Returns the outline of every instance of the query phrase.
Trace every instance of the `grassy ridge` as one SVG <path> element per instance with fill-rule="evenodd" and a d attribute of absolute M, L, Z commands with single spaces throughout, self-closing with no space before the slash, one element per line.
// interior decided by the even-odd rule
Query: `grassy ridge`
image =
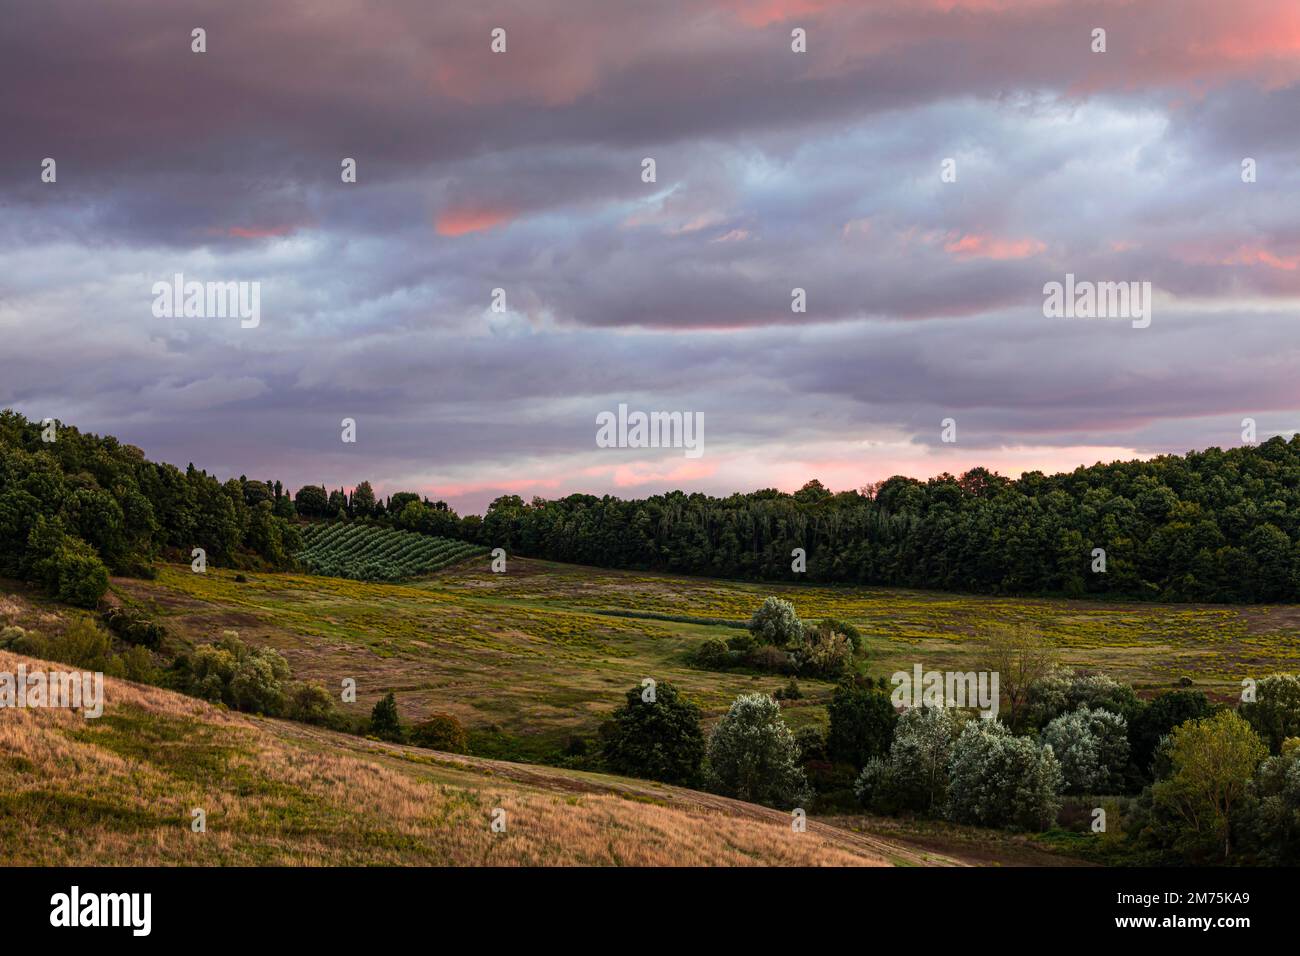
<path fill-rule="evenodd" d="M 805 834 L 792 833 L 788 815 L 704 794 L 615 777 L 509 765 L 386 745 L 293 724 L 237 715 L 167 691 L 108 679 L 104 717 L 90 721 L 68 710 L 0 710 L 0 865 L 572 865 L 912 865 L 949 862 L 941 854 L 917 852 L 897 843 L 812 823 Z M 43 666 L 35 660 L 0 651 L 0 671 Z M 495 808 L 506 810 L 507 832 L 492 833 L 488 824 Z M 191 831 L 192 809 L 206 811 L 206 833 Z"/>

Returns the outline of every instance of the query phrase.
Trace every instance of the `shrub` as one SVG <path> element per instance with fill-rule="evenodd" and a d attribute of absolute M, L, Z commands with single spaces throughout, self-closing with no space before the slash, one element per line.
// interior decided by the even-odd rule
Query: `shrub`
<path fill-rule="evenodd" d="M 810 761 L 823 761 L 826 756 L 826 741 L 825 736 L 819 728 L 811 726 L 805 726 L 795 733 L 795 740 L 799 750 L 801 762 L 806 763 Z"/>
<path fill-rule="evenodd" d="M 765 600 L 762 606 L 753 613 L 750 624 L 750 631 L 760 643 L 769 644 L 779 647 L 798 643 L 803 639 L 804 627 L 791 603 L 769 595 Z"/>
<path fill-rule="evenodd" d="M 723 669 L 730 663 L 728 647 L 721 639 L 711 638 L 702 643 L 694 655 L 694 661 L 697 665 L 706 669 L 718 670 Z"/>
<path fill-rule="evenodd" d="M 949 769 L 948 816 L 958 822 L 987 826 L 1044 829 L 1054 822 L 1060 807 L 1059 794 L 1064 783 L 1059 764 L 1051 750 L 1025 737 L 1016 737 L 996 719 L 980 719 L 967 722 L 953 745 Z"/>
<path fill-rule="evenodd" d="M 1252 785 L 1252 806 L 1243 821 L 1242 830 L 1257 862 L 1277 866 L 1293 866 L 1300 862 L 1300 739 L 1290 738 L 1284 744 L 1280 755 L 1270 756 L 1261 763 Z"/>
<path fill-rule="evenodd" d="M 72 538 L 72 543 L 60 549 L 53 560 L 57 577 L 55 596 L 60 600 L 79 607 L 95 608 L 108 588 L 108 572 L 91 546 Z"/>
<path fill-rule="evenodd" d="M 771 806 L 790 808 L 807 803 L 811 796 L 805 775 L 799 764 L 799 748 L 783 719 L 777 702 L 764 693 L 738 696 L 724 717 L 713 730 L 708 743 L 709 787 L 716 792 L 739 799 Z"/>
<path fill-rule="evenodd" d="M 27 556 L 32 578 L 43 584 L 58 600 L 81 607 L 94 608 L 108 588 L 107 570 L 94 548 L 78 537 L 66 533 L 59 519 L 48 520 L 41 515 L 34 524 L 27 541 Z"/>
<path fill-rule="evenodd" d="M 281 654 L 273 649 L 250 647 L 242 642 L 235 631 L 227 631 L 216 645 L 201 645 L 191 653 L 180 656 L 176 663 L 180 685 L 185 692 L 238 710 L 281 717 L 286 707 L 285 683 L 290 679 L 289 666 Z"/>
<path fill-rule="evenodd" d="M 732 636 L 728 638 L 726 645 L 729 650 L 743 654 L 747 654 L 755 649 L 758 645 L 758 643 L 752 634 L 746 631 Z"/>
<path fill-rule="evenodd" d="M 744 661 L 747 665 L 755 669 L 767 672 L 789 674 L 795 670 L 795 666 L 791 656 L 787 651 L 772 645 L 762 645 L 756 647 L 745 656 Z"/>
<path fill-rule="evenodd" d="M 1123 717 L 1105 710 L 1092 710 L 1085 706 L 1071 713 L 1062 715 L 1048 724 L 1041 736 L 1041 741 L 1051 747 L 1061 767 L 1067 793 L 1107 793 L 1121 786 L 1129 755 L 1127 724 Z"/>
<path fill-rule="evenodd" d="M 380 739 L 393 742 L 401 742 L 404 736 L 403 729 L 401 725 L 394 694 L 390 692 L 377 702 L 372 710 L 370 721 L 370 734 Z"/>
<path fill-rule="evenodd" d="M 15 625 L 6 625 L 0 629 L 0 649 L 8 649 L 12 648 L 14 644 L 25 638 L 28 632 L 25 628 Z"/>
<path fill-rule="evenodd" d="M 1274 674 L 1258 681 L 1255 702 L 1243 703 L 1240 707 L 1240 714 L 1266 743 L 1273 754 L 1279 754 L 1284 740 L 1289 737 L 1300 736 L 1300 678 L 1285 674 Z"/>
<path fill-rule="evenodd" d="M 428 719 L 414 726 L 411 732 L 411 741 L 418 746 L 444 752 L 462 754 L 468 751 L 468 741 L 465 729 L 461 723 L 455 716 L 444 713 L 435 713 Z"/>
<path fill-rule="evenodd" d="M 802 698 L 803 694 L 796 678 L 792 676 L 784 687 L 775 692 L 774 697 L 778 700 L 798 700 Z"/>
<path fill-rule="evenodd" d="M 333 697 L 324 686 L 316 682 L 296 682 L 291 684 L 287 692 L 287 716 L 291 719 L 315 725 L 329 725 L 334 722 L 336 715 Z"/>
<path fill-rule="evenodd" d="M 20 654 L 65 664 L 80 670 L 97 671 L 109 676 L 145 683 L 158 683 L 161 676 L 148 650 L 140 646 L 133 646 L 120 653 L 114 651 L 110 635 L 87 619 L 79 619 L 68 626 L 61 634 L 50 636 L 18 627 L 7 627 L 0 631 L 0 647 Z"/>
<path fill-rule="evenodd" d="M 848 638 L 823 625 L 806 632 L 802 641 L 796 645 L 791 655 L 794 665 L 802 672 L 833 679 L 842 676 L 853 662 L 853 648 Z"/>
<path fill-rule="evenodd" d="M 863 640 L 860 630 L 851 623 L 835 618 L 826 618 L 821 620 L 819 627 L 841 635 L 850 642 L 854 655 L 859 654 L 863 651 Z"/>
<path fill-rule="evenodd" d="M 851 764 L 860 770 L 872 758 L 883 757 L 889 750 L 898 717 L 888 693 L 881 687 L 846 680 L 838 686 L 827 708 L 829 723 L 827 738 L 827 752 L 830 759 Z"/>
<path fill-rule="evenodd" d="M 152 648 L 158 648 L 166 634 L 165 629 L 137 611 L 122 607 L 111 607 L 104 614 L 104 621 L 112 632 L 127 643 Z"/>
<path fill-rule="evenodd" d="M 60 634 L 48 636 L 36 631 L 17 628 L 5 630 L 10 633 L 8 648 L 16 653 L 64 664 L 80 670 L 97 671 L 116 677 L 126 676 L 124 663 L 113 651 L 111 637 L 91 620 L 79 618 L 67 626 Z"/>
<path fill-rule="evenodd" d="M 602 730 L 602 756 L 607 766 L 615 772 L 674 784 L 691 785 L 698 782 L 705 749 L 704 737 L 699 724 L 700 709 L 680 694 L 671 683 L 661 683 L 656 686 L 653 702 L 645 700 L 640 686 L 627 690 L 624 704 L 617 709 Z"/>

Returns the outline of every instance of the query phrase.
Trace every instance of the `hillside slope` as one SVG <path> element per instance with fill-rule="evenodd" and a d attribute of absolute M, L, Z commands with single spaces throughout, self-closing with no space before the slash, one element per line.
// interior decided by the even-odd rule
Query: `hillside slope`
<path fill-rule="evenodd" d="M 642 781 L 432 753 L 333 733 L 302 725 L 235 714 L 170 691 L 107 679 L 104 716 L 91 720 L 64 709 L 0 710 L 0 865 L 328 865 L 361 864 L 438 865 L 943 865 L 955 860 L 810 821 L 807 833 L 792 833 L 789 815 L 726 799 Z M 0 651 L 0 672 L 48 665 Z M 490 832 L 493 809 L 506 810 L 506 833 Z M 191 810 L 206 811 L 207 832 L 191 832 Z"/>

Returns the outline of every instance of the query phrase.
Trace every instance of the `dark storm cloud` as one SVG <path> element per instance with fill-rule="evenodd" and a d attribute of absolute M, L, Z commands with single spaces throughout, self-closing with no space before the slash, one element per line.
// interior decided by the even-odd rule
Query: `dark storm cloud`
<path fill-rule="evenodd" d="M 421 484 L 477 508 L 497 489 L 648 491 L 678 481 L 717 491 L 788 480 L 792 470 L 838 462 L 868 481 L 888 467 L 943 468 L 937 422 L 956 416 L 963 450 L 1033 467 L 1052 449 L 1159 451 L 1230 442 L 1243 414 L 1279 429 L 1296 419 L 1294 317 L 1300 297 L 1300 230 L 1293 212 L 1300 12 L 1280 4 L 916 0 L 862 4 L 815 0 L 435 4 L 408 2 L 53 3 L 5 5 L 0 42 L 0 257 L 0 404 L 118 434 L 167 460 L 282 480 Z M 719 471 L 676 471 L 593 455 L 594 415 L 620 402 L 704 412 Z M 1044 319 L 1042 285 L 1071 273 L 1090 280 L 1151 281 L 1158 294 L 1152 327 Z M 152 316 L 152 284 L 178 273 L 200 280 L 261 282 L 261 326 Z M 342 417 L 359 420 L 358 448 L 337 441 Z M 808 28 L 809 54 L 790 53 L 791 27 Z M 489 30 L 507 27 L 509 53 L 489 53 Z M 339 182 L 341 158 L 357 158 L 359 183 Z M 1108 29 L 1108 52 L 1089 52 L 1092 27 Z M 38 180 L 45 156 L 58 159 L 58 184 Z M 189 52 L 194 26 L 207 29 L 208 53 Z M 1259 182 L 1242 183 L 1242 158 L 1258 160 Z M 941 160 L 956 159 L 957 183 L 939 181 Z M 658 182 L 641 182 L 642 158 L 656 159 Z M 790 312 L 794 287 L 807 290 L 807 313 Z M 507 313 L 489 310 L 495 288 L 506 291 Z"/>

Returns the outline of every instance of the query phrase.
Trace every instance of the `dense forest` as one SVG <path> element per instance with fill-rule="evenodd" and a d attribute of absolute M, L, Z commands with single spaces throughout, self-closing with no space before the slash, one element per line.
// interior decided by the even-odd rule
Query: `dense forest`
<path fill-rule="evenodd" d="M 1014 480 L 980 469 L 923 481 L 898 476 L 852 491 L 833 493 L 814 479 L 792 495 L 769 489 L 722 498 L 679 492 L 632 500 L 577 494 L 553 501 L 502 496 L 481 516 L 460 517 L 445 504 L 407 491 L 380 498 L 364 480 L 348 492 L 308 484 L 291 496 L 278 480 L 219 479 L 197 469 L 151 462 L 135 447 L 55 423 L 44 425 L 0 411 L 0 575 L 36 581 L 71 603 L 94 604 L 106 586 L 108 574 L 145 575 L 169 548 L 188 561 L 193 548 L 204 548 L 208 562 L 230 566 L 294 567 L 303 519 L 351 520 L 508 549 L 509 553 L 601 566 L 763 580 L 861 583 L 999 594 L 1089 595 L 1211 602 L 1291 601 L 1300 598 L 1300 437 L 1252 446 L 1097 465 L 1050 477 L 1035 471 Z M 793 571 L 794 549 L 804 549 L 805 571 Z"/>
<path fill-rule="evenodd" d="M 149 462 L 140 449 L 54 422 L 32 423 L 10 411 L 0 412 L 0 575 L 27 579 L 44 585 L 62 601 L 92 607 L 107 588 L 107 574 L 150 576 L 154 561 L 168 548 L 177 549 L 188 562 L 194 548 L 204 548 L 206 559 L 218 564 L 287 566 L 300 545 L 291 502 L 280 483 L 231 479 L 224 483 L 191 465 L 183 472 L 171 465 Z"/>
<path fill-rule="evenodd" d="M 677 492 L 636 500 L 578 495 L 526 504 L 517 496 L 497 498 L 482 521 L 464 527 L 482 543 L 525 555 L 607 567 L 662 570 L 732 578 L 837 582 L 945 589 L 989 594 L 1102 595 L 1177 601 L 1230 602 L 1289 601 L 1300 598 L 1300 438 L 1275 438 L 1261 445 L 1091 466 L 1052 476 L 1032 471 L 1015 481 L 978 468 L 957 477 L 946 474 L 924 481 L 899 476 L 853 491 L 833 493 L 814 480 L 792 495 L 770 490 L 721 498 Z M 791 571 L 796 547 L 806 552 L 806 572 Z"/>

